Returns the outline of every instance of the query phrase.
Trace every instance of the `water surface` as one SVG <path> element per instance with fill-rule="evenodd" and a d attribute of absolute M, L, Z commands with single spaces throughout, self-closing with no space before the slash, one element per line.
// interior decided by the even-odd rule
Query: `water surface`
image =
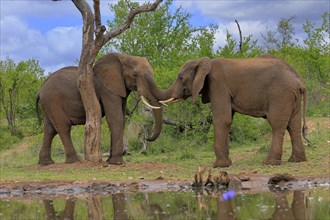
<path fill-rule="evenodd" d="M 319 187 L 301 190 L 284 190 L 255 193 L 245 190 L 208 192 L 204 190 L 194 191 L 194 190 L 170 192 L 150 192 L 128 193 L 117 193 L 109 195 L 78 195 L 62 197 L 22 197 L 0 198 L 0 220 L 13 219 L 127 219 L 243 219 L 316 219 L 325 220 L 330 218 L 330 194 L 329 187 Z"/>

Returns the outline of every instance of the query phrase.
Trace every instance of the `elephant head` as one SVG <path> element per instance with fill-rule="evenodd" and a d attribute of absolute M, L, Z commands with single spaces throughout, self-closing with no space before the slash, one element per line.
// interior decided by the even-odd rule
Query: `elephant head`
<path fill-rule="evenodd" d="M 162 110 L 160 104 L 151 91 L 148 84 L 146 80 L 146 76 L 148 76 L 149 80 L 153 79 L 153 70 L 151 66 L 147 60 L 142 57 L 132 56 L 116 53 L 112 53 L 102 57 L 95 63 L 94 68 L 95 79 L 102 87 L 106 89 L 112 93 L 125 99 L 125 101 L 131 91 L 137 91 L 141 98 L 144 103 L 153 109 L 154 114 L 155 118 L 155 126 L 153 134 L 149 137 L 145 138 L 149 141 L 153 141 L 156 140 L 160 133 L 162 128 Z"/>
<path fill-rule="evenodd" d="M 170 102 L 174 102 L 178 101 L 182 99 L 186 99 L 192 96 L 193 102 L 196 102 L 199 94 L 202 93 L 202 97 L 203 103 L 209 103 L 209 98 L 207 94 L 207 87 L 205 83 L 206 77 L 211 71 L 211 61 L 208 57 L 204 57 L 199 59 L 187 61 L 180 70 L 176 80 L 169 89 L 165 90 L 161 90 L 154 84 L 152 79 L 148 79 L 148 83 L 153 92 L 157 98 L 157 99 L 161 100 L 160 103 L 165 104 Z"/>

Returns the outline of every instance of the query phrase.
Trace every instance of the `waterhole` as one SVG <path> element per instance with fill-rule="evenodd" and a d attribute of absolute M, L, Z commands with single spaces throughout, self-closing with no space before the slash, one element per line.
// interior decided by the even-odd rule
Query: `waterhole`
<path fill-rule="evenodd" d="M 317 219 L 324 220 L 329 219 L 330 213 L 330 196 L 329 185 L 295 190 L 285 189 L 280 189 L 258 192 L 241 189 L 237 190 L 233 189 L 210 190 L 204 189 L 195 189 L 191 187 L 181 187 L 181 190 L 170 191 L 170 190 L 153 192 L 140 190 L 136 192 L 113 192 L 106 194 L 89 192 L 79 193 L 68 193 L 61 195 L 56 195 L 41 193 L 30 196 L 22 196 L 18 195 L 6 196 L 3 192 L 0 201 L 0 220 L 15 219 L 120 219 L 239 219 Z"/>

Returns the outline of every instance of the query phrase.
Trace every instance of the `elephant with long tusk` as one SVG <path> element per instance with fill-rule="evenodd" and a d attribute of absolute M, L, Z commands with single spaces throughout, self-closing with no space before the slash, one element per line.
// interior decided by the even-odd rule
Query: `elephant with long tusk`
<path fill-rule="evenodd" d="M 123 153 L 123 136 L 125 121 L 125 117 L 126 101 L 131 91 L 137 91 L 141 97 L 142 101 L 149 107 L 153 109 L 155 120 L 155 124 L 153 132 L 150 136 L 146 138 L 149 141 L 155 141 L 160 134 L 162 127 L 162 112 L 161 105 L 149 87 L 146 80 L 146 76 L 153 80 L 153 70 L 150 64 L 145 58 L 115 53 L 111 53 L 99 59 L 95 64 L 93 69 L 94 73 L 94 83 L 96 94 L 100 103 L 102 111 L 102 116 L 106 116 L 107 123 L 111 131 L 111 138 L 110 155 L 107 161 L 112 164 L 120 164 L 124 163 L 122 155 Z M 85 124 L 85 113 L 83 105 L 77 85 L 78 74 L 78 67 L 65 67 L 50 75 L 39 91 L 36 97 L 36 108 L 39 119 L 38 102 L 40 101 L 42 109 L 44 113 L 44 136 L 42 145 L 39 155 L 39 164 L 45 165 L 54 163 L 51 157 L 51 144 L 55 135 L 59 134 L 65 150 L 66 158 L 66 163 L 72 163 L 79 160 L 73 145 L 70 135 L 72 125 L 80 125 Z"/>
<path fill-rule="evenodd" d="M 230 166 L 232 162 L 229 158 L 229 132 L 235 112 L 256 117 L 261 117 L 267 119 L 272 129 L 272 138 L 271 147 L 269 152 L 263 163 L 267 165 L 278 165 L 282 163 L 283 140 L 286 129 L 291 137 L 292 148 L 292 152 L 288 162 L 301 162 L 306 160 L 305 150 L 302 141 L 302 135 L 306 140 L 306 134 L 307 128 L 305 119 L 306 109 L 306 88 L 301 77 L 291 66 L 280 59 L 272 56 L 265 55 L 260 57 L 235 59 L 218 58 L 212 59 L 206 57 L 194 60 L 187 61 L 180 70 L 176 80 L 169 89 L 163 90 L 158 88 L 151 77 L 147 76 L 146 78 L 151 89 L 160 103 L 164 105 L 192 97 L 194 103 L 201 93 L 203 103 L 211 103 L 214 131 L 214 150 L 217 157 L 213 167 L 226 167 Z M 304 104 L 301 105 L 302 100 Z"/>
<path fill-rule="evenodd" d="M 152 109 L 159 109 L 162 107 L 154 106 L 149 103 L 148 102 L 144 96 L 142 94 L 141 96 L 141 100 L 142 100 L 144 104 Z"/>

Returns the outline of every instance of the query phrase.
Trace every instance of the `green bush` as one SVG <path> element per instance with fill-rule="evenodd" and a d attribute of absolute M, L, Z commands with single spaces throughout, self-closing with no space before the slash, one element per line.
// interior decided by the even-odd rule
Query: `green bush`
<path fill-rule="evenodd" d="M 15 144 L 20 142 L 22 140 L 23 136 L 23 134 L 19 132 L 18 135 L 13 136 L 10 131 L 8 127 L 8 126 L 0 124 L 0 152 L 4 150 L 8 149 Z"/>

